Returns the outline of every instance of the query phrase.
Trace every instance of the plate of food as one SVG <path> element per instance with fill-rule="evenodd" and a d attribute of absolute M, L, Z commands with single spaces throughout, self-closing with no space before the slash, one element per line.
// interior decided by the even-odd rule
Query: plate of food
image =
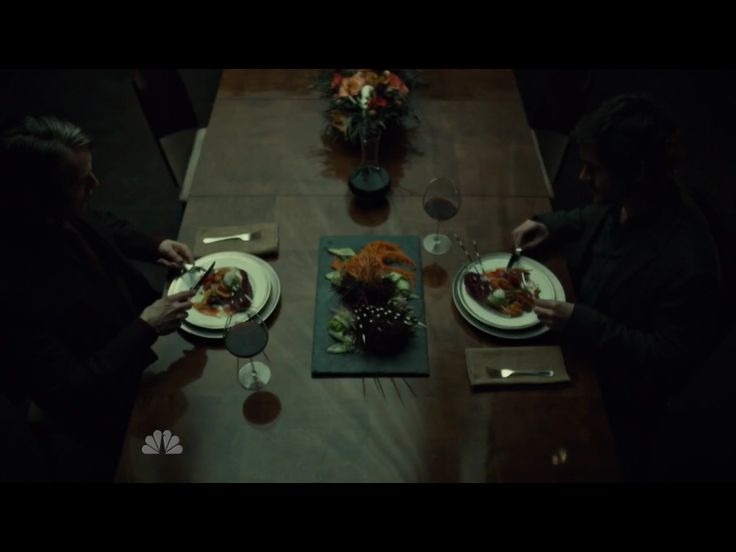
<path fill-rule="evenodd" d="M 267 302 L 258 314 L 261 319 L 265 321 L 274 313 L 279 303 L 281 292 L 281 286 L 279 278 L 276 272 L 271 265 L 262 259 L 255 257 L 251 257 L 261 265 L 268 275 L 271 291 Z M 225 338 L 225 332 L 224 328 L 215 330 L 204 329 L 190 324 L 185 320 L 180 328 L 183 332 L 205 339 L 219 340 Z M 251 256 L 244 253 L 231 253 L 238 255 Z"/>
<path fill-rule="evenodd" d="M 192 299 L 193 306 L 188 312 L 187 325 L 210 330 L 223 330 L 229 316 L 241 313 L 245 316 L 249 312 L 260 312 L 267 303 L 271 294 L 271 279 L 269 273 L 264 267 L 261 260 L 250 255 L 234 252 L 222 252 L 202 257 L 194 264 L 204 269 L 214 262 L 215 266 L 212 272 L 207 276 L 196 294 Z M 192 270 L 175 279 L 169 286 L 168 295 L 191 289 L 203 275 L 202 271 Z"/>
<path fill-rule="evenodd" d="M 522 257 L 509 272 L 505 270 L 511 255 L 507 253 L 491 253 L 482 257 L 480 262 L 470 264 L 465 267 L 462 274 L 463 284 L 458 294 L 461 304 L 469 314 L 486 325 L 505 330 L 519 330 L 531 328 L 541 323 L 533 310 L 535 298 L 557 300 L 564 300 L 564 296 L 559 298 L 555 290 L 562 288 L 555 275 L 540 263 L 527 257 Z"/>

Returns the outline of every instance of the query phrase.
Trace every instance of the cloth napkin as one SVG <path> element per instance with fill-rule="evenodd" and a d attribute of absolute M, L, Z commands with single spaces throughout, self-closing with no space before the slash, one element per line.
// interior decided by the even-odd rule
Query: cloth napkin
<path fill-rule="evenodd" d="M 277 253 L 279 244 L 278 227 L 277 223 L 253 223 L 248 225 L 236 226 L 201 227 L 197 230 L 195 242 L 193 249 L 193 256 L 197 258 L 214 253 L 229 251 L 238 251 L 255 255 L 265 256 Z M 237 239 L 228 240 L 207 244 L 202 243 L 205 237 L 217 237 L 256 232 L 260 232 L 260 236 L 247 242 Z"/>
<path fill-rule="evenodd" d="M 548 384 L 566 382 L 570 381 L 560 348 L 556 346 L 523 346 L 517 347 L 482 348 L 470 348 L 465 350 L 466 365 L 471 386 L 508 386 Z M 487 367 L 498 369 L 527 370 L 541 371 L 550 370 L 554 372 L 554 376 L 533 376 L 521 375 L 513 376 L 503 379 L 499 376 L 494 378 L 487 373 Z"/>

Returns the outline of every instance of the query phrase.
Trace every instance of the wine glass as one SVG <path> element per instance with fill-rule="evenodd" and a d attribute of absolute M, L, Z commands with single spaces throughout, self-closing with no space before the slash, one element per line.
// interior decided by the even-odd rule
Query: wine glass
<path fill-rule="evenodd" d="M 269 381 L 271 377 L 271 371 L 267 364 L 260 361 L 254 361 L 253 358 L 265 350 L 269 337 L 267 325 L 254 310 L 232 314 L 228 316 L 225 327 L 225 348 L 236 357 L 236 361 L 241 358 L 246 358 L 250 361 L 238 368 L 238 381 L 246 390 L 257 390 L 263 388 Z"/>
<path fill-rule="evenodd" d="M 459 190 L 453 181 L 445 177 L 441 177 L 431 180 L 423 196 L 423 204 L 425 212 L 432 218 L 437 220 L 436 232 L 425 237 L 423 243 L 425 250 L 434 255 L 443 255 L 451 249 L 452 243 L 449 237 L 439 233 L 439 226 L 441 221 L 448 220 L 456 215 L 460 207 L 461 200 Z"/>

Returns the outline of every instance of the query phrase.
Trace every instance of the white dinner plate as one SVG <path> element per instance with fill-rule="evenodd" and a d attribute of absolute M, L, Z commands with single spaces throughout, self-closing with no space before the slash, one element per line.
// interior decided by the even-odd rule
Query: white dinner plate
<path fill-rule="evenodd" d="M 477 320 L 489 326 L 505 330 L 519 330 L 531 328 L 540 323 L 534 311 L 526 312 L 517 317 L 510 317 L 503 314 L 486 303 L 478 301 L 471 296 L 466 286 L 462 285 L 459 290 L 459 299 L 466 311 Z M 528 277 L 540 290 L 539 299 L 564 300 L 564 291 L 562 291 L 562 298 L 558 299 L 556 289 L 562 289 L 560 282 L 554 274 L 542 264 L 528 257 L 521 257 L 513 267 L 527 269 L 530 273 Z M 507 253 L 500 252 L 487 254 L 481 257 L 483 273 L 506 267 L 511 255 Z M 468 272 L 479 273 L 480 263 L 473 263 L 466 266 L 462 274 L 463 279 Z"/>
<path fill-rule="evenodd" d="M 230 267 L 241 269 L 247 273 L 252 292 L 252 303 L 249 310 L 260 313 L 267 302 L 271 293 L 271 280 L 262 260 L 252 255 L 238 252 L 220 252 L 202 257 L 196 261 L 196 265 L 206 269 L 214 260 L 216 269 Z M 188 311 L 187 325 L 209 330 L 223 330 L 228 316 L 221 311 L 218 316 L 208 316 L 193 308 Z M 169 287 L 167 295 L 169 295 L 191 289 L 201 277 L 203 272 L 194 270 L 172 281 Z M 201 288 L 193 298 L 192 302 L 202 301 L 205 289 Z"/>
<path fill-rule="evenodd" d="M 472 316 L 463 305 L 460 299 L 461 290 L 464 288 L 464 274 L 470 269 L 471 265 L 470 263 L 462 267 L 455 275 L 452 286 L 452 295 L 455 306 L 462 317 L 472 326 L 484 333 L 504 339 L 516 340 L 529 339 L 543 334 L 549 331 L 548 327 L 538 322 L 534 327 L 523 329 L 500 329 L 484 323 Z M 555 276 L 554 284 L 555 300 L 565 301 L 565 294 L 562 285 Z"/>
<path fill-rule="evenodd" d="M 273 314 L 279 302 L 281 293 L 281 285 L 277 274 L 271 265 L 262 259 L 244 253 L 234 252 L 231 255 L 244 255 L 255 258 L 266 273 L 270 283 L 271 292 L 267 301 L 259 313 L 259 315 L 264 322 Z M 208 330 L 194 326 L 185 321 L 180 328 L 182 331 L 201 338 L 218 340 L 224 338 L 224 329 L 214 330 Z"/>

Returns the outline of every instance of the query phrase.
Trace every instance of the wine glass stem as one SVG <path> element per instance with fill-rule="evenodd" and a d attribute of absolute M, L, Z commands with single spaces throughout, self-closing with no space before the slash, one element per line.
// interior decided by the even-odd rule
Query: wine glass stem
<path fill-rule="evenodd" d="M 433 251 L 436 252 L 438 248 L 439 244 L 439 235 L 440 219 L 437 219 L 437 222 L 435 235 L 435 239 L 433 247 Z"/>
<path fill-rule="evenodd" d="M 254 383 L 257 382 L 258 382 L 258 378 L 257 373 L 255 369 L 255 364 L 252 356 L 250 359 L 249 358 L 251 364 L 252 370 L 252 376 Z"/>

